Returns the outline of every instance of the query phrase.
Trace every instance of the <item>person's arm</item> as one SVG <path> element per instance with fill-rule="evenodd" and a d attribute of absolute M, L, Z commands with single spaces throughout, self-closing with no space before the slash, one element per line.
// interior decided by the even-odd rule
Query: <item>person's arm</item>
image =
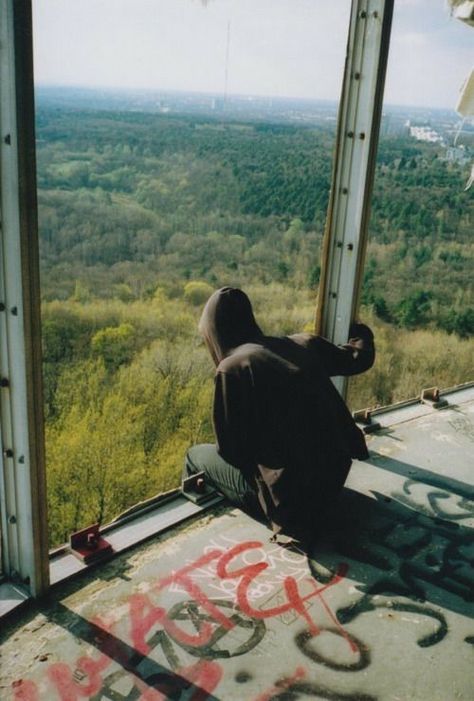
<path fill-rule="evenodd" d="M 351 325 L 348 343 L 340 346 L 335 345 L 321 337 L 313 337 L 308 345 L 316 351 L 329 376 L 341 375 L 346 376 L 358 374 L 367 370 L 374 364 L 375 356 L 374 336 L 370 328 L 363 324 L 355 323 Z"/>

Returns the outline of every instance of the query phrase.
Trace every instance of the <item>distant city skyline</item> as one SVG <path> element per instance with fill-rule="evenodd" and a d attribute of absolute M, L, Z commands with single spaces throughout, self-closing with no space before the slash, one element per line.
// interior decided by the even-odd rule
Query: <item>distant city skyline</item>
<path fill-rule="evenodd" d="M 228 94 L 335 100 L 339 99 L 350 9 L 350 0 L 249 0 L 80 0 L 34 0 L 35 77 L 37 84 L 119 89 L 172 90 L 224 94 L 226 83 L 226 57 L 228 52 Z M 451 18 L 444 0 L 396 0 L 394 23 L 385 95 L 386 104 L 454 108 L 463 82 L 473 62 L 474 30 Z"/>
<path fill-rule="evenodd" d="M 76 105 L 87 108 L 128 110 L 142 108 L 146 111 L 179 112 L 183 110 L 172 103 L 176 100 L 184 100 L 189 107 L 186 111 L 195 112 L 197 104 L 204 108 L 204 103 L 207 99 L 206 113 L 210 111 L 211 101 L 215 103 L 213 110 L 224 112 L 225 101 L 222 93 L 173 89 L 139 88 L 36 83 L 37 102 L 39 106 L 44 102 L 66 105 Z M 288 102 L 288 109 L 304 110 L 305 104 L 310 109 L 319 105 L 324 109 L 333 110 L 335 120 L 337 115 L 338 99 L 334 98 L 323 99 L 319 98 L 263 95 L 252 95 L 248 93 L 229 93 L 227 101 L 230 113 L 235 114 L 235 108 L 239 106 L 239 111 L 250 114 L 255 108 L 262 107 L 267 110 L 273 104 L 273 108 L 283 110 Z M 429 112 L 452 113 L 456 115 L 454 106 L 415 105 L 390 103 L 385 100 L 383 115 L 403 113 L 406 119 L 415 118 Z M 197 103 L 188 102 L 187 98 L 195 99 Z M 248 109 L 241 109 L 244 102 L 248 105 Z"/>

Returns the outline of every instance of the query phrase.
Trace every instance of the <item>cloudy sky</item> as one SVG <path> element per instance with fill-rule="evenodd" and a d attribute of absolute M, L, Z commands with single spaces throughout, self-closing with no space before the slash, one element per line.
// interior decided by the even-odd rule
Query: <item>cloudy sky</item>
<path fill-rule="evenodd" d="M 336 99 L 339 95 L 351 0 L 181 0 L 33 0 L 36 80 L 38 84 L 191 90 L 224 93 L 226 54 L 228 48 L 228 92 L 233 93 Z M 454 107 L 462 84 L 474 61 L 474 29 L 451 18 L 444 0 L 395 0 L 396 7 L 386 97 L 387 103 Z"/>

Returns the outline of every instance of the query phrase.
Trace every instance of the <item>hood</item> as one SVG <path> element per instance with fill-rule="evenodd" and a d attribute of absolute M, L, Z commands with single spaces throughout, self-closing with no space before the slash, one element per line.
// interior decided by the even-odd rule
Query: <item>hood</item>
<path fill-rule="evenodd" d="M 213 293 L 205 305 L 199 324 L 199 330 L 204 339 L 216 366 L 228 355 L 231 350 L 245 343 L 257 340 L 263 336 L 262 332 L 255 320 L 250 300 L 242 290 L 236 288 L 224 287 Z"/>

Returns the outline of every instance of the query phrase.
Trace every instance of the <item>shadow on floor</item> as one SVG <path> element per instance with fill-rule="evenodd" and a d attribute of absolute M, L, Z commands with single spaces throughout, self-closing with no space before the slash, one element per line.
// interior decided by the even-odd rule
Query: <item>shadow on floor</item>
<path fill-rule="evenodd" d="M 436 633 L 418 640 L 418 645 L 424 647 L 434 644 L 444 637 L 447 631 L 445 618 L 439 607 L 474 619 L 474 530 L 457 522 L 422 513 L 395 498 L 372 491 L 373 499 L 350 489 L 344 489 L 328 528 L 327 542 L 314 548 L 309 559 L 312 574 L 321 584 L 332 578 L 342 557 L 349 566 L 348 576 L 357 583 L 356 588 L 364 595 L 352 606 L 339 609 L 336 613 L 341 624 L 348 623 L 363 613 L 378 608 L 387 608 L 430 616 L 438 622 Z M 468 509 L 463 517 L 468 518 L 472 512 Z M 464 496 L 460 502 L 466 506 Z"/>
<path fill-rule="evenodd" d="M 456 495 L 465 500 L 474 500 L 474 486 L 470 485 L 446 475 L 441 475 L 438 473 L 383 455 L 372 450 L 370 453 L 370 462 L 372 462 L 379 468 L 404 477 L 410 480 L 420 482 L 432 487 L 443 490 L 448 494 Z M 471 514 L 474 514 L 474 504 L 471 504 Z"/>

